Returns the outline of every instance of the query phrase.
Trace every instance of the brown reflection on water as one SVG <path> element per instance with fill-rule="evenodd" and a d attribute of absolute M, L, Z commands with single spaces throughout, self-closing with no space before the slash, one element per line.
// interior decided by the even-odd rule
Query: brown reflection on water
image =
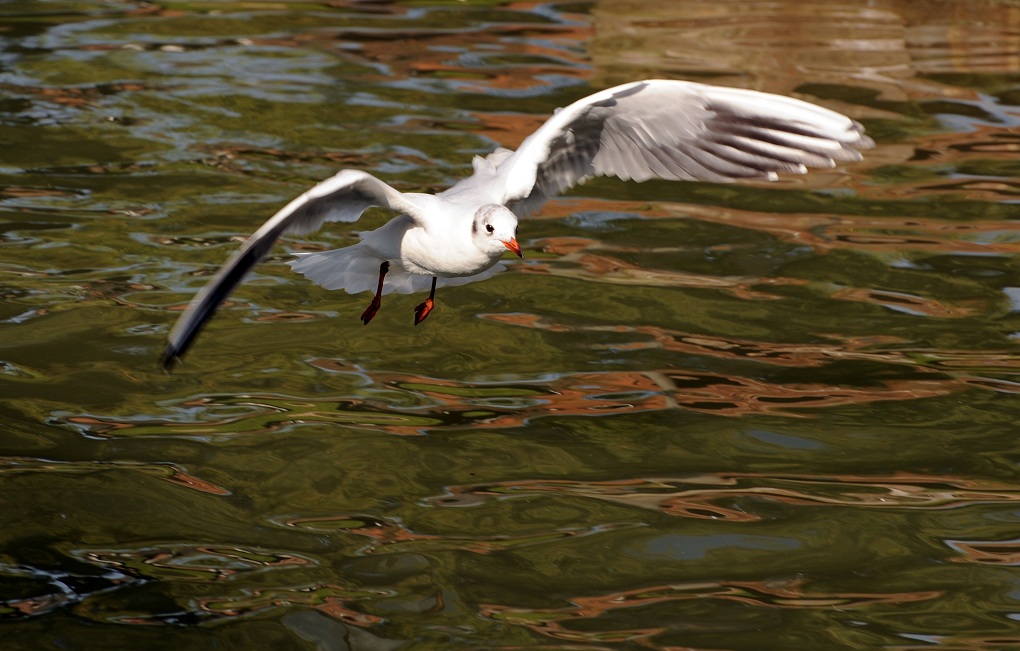
<path fill-rule="evenodd" d="M 422 50 L 408 50 L 406 44 L 386 47 L 387 41 L 377 41 L 364 48 L 364 55 L 374 61 L 382 61 L 391 66 L 395 64 L 401 78 L 416 76 L 443 78 L 451 77 L 464 79 L 463 89 L 476 92 L 489 92 L 501 90 L 539 90 L 547 85 L 543 78 L 552 76 L 581 77 L 579 70 L 583 60 L 570 55 L 571 49 L 584 40 L 590 33 L 588 25 L 579 23 L 575 28 L 559 24 L 554 26 L 514 25 L 500 25 L 496 35 L 476 32 L 487 45 L 508 38 L 514 38 L 541 33 L 548 38 L 531 40 L 525 45 L 514 48 L 514 57 L 534 57 L 536 62 L 529 67 L 529 75 L 522 75 L 510 68 L 500 72 L 490 64 L 465 65 L 463 60 L 453 61 L 443 49 L 442 41 L 446 39 L 448 47 L 465 48 L 464 35 L 458 34 L 445 38 L 430 38 L 430 43 L 435 49 L 424 50 L 433 54 L 422 56 Z"/>
<path fill-rule="evenodd" d="M 194 601 L 196 612 L 188 614 L 205 622 L 246 616 L 280 608 L 308 606 L 338 620 L 358 626 L 367 627 L 379 624 L 383 619 L 352 608 L 352 603 L 389 594 L 382 590 L 352 588 L 328 583 L 309 585 L 251 587 L 259 578 L 250 576 L 262 572 L 306 568 L 316 564 L 312 559 L 294 553 L 217 545 L 178 545 L 136 549 L 91 549 L 77 553 L 84 560 L 112 570 L 111 577 L 131 577 L 131 583 L 115 582 L 111 588 L 143 581 L 185 582 L 210 585 L 212 597 L 198 596 Z M 119 609 L 104 615 L 104 607 L 90 609 L 89 615 L 121 624 L 145 625 L 175 623 L 195 623 L 176 621 L 183 613 L 125 613 Z M 276 578 L 262 580 L 266 583 L 277 582 Z"/>
<path fill-rule="evenodd" d="M 385 69 L 385 74 L 366 74 L 361 78 L 369 82 L 422 79 L 462 80 L 466 88 L 485 91 L 529 89 L 544 86 L 542 79 L 557 76 L 582 77 L 587 61 L 579 45 L 591 36 L 591 24 L 585 20 L 546 20 L 534 9 L 541 3 L 518 2 L 501 5 L 490 11 L 499 13 L 498 19 L 482 22 L 471 20 L 462 23 L 454 12 L 465 10 L 431 6 L 411 17 L 411 9 L 397 4 L 383 4 L 370 8 L 362 2 L 357 4 L 358 11 L 371 11 L 379 16 L 376 28 L 367 27 L 326 29 L 321 26 L 302 32 L 291 31 L 284 37 L 256 37 L 245 40 L 253 44 L 288 48 L 336 50 L 338 43 L 345 46 L 345 55 L 378 69 Z M 506 56 L 512 57 L 515 64 L 527 59 L 529 75 L 518 74 L 519 68 L 500 60 Z"/>
<path fill-rule="evenodd" d="M 10 576 L 12 569 L 21 570 L 12 574 L 26 576 L 35 576 L 52 592 L 25 598 L 12 598 L 6 599 L 0 596 L 0 620 L 27 618 L 45 615 L 55 610 L 76 604 L 96 593 L 125 588 L 138 585 L 139 580 L 134 577 L 118 573 L 111 573 L 102 577 L 85 577 L 63 572 L 41 572 L 35 568 L 6 566 L 5 569 Z M 78 589 L 68 589 L 72 584 Z"/>
<path fill-rule="evenodd" d="M 1020 392 L 1020 384 L 999 378 L 975 375 L 979 373 L 1000 373 L 1014 375 L 1020 367 L 1020 358 L 1014 350 L 959 351 L 898 345 L 902 341 L 892 336 L 855 337 L 827 336 L 830 341 L 822 343 L 795 343 L 769 342 L 689 333 L 652 326 L 584 326 L 563 324 L 541 315 L 516 313 L 512 314 L 489 314 L 482 317 L 513 325 L 559 333 L 582 332 L 606 332 L 637 335 L 634 341 L 599 344 L 596 348 L 616 350 L 660 349 L 694 355 L 724 359 L 756 361 L 775 366 L 804 368 L 819 367 L 839 361 L 864 361 L 908 367 L 923 373 L 930 370 L 939 372 L 910 381 L 909 386 L 899 385 L 899 389 L 917 390 L 917 397 L 935 395 L 969 386 L 980 386 L 1010 393 Z M 663 371 L 666 377 L 680 380 L 680 384 L 688 384 L 687 378 L 703 378 L 706 386 L 720 383 L 713 376 L 735 386 L 755 381 L 739 376 L 714 376 L 708 373 L 683 374 L 678 371 Z M 781 395 L 783 391 L 762 390 L 762 396 Z M 809 393 L 814 390 L 807 384 L 797 386 Z M 830 387 L 835 395 L 848 387 Z"/>
<path fill-rule="evenodd" d="M 205 582 L 230 580 L 241 574 L 270 569 L 310 565 L 309 559 L 290 553 L 280 553 L 236 547 L 179 545 L 175 546 L 134 549 L 92 549 L 78 554 L 85 560 L 110 568 L 116 568 L 132 575 L 163 579 Z"/>
<path fill-rule="evenodd" d="M 633 77 L 650 68 L 683 77 L 692 73 L 732 79 L 759 89 L 783 93 L 793 91 L 806 79 L 823 79 L 833 84 L 867 85 L 881 92 L 884 97 L 899 99 L 907 95 L 966 96 L 966 89 L 938 83 L 932 76 L 951 73 L 1005 73 L 1020 70 L 1020 8 L 991 0 L 950 0 L 930 3 L 911 0 L 851 0 L 847 2 L 776 2 L 769 0 L 723 0 L 716 2 L 655 0 L 648 2 L 624 1 L 600 1 L 594 13 L 597 29 L 589 47 L 600 76 L 612 80 Z M 685 34 L 678 43 L 675 33 Z"/>
<path fill-rule="evenodd" d="M 739 522 L 759 521 L 768 517 L 761 514 L 762 505 L 778 503 L 805 506 L 836 506 L 904 510 L 952 509 L 971 505 L 1020 501 L 1020 491 L 1013 485 L 971 481 L 963 478 L 902 474 L 883 476 L 738 473 L 708 473 L 700 475 L 678 478 L 644 478 L 604 481 L 534 480 L 448 487 L 449 494 L 433 499 L 435 505 L 446 506 L 477 503 L 480 499 L 555 493 L 597 499 L 661 512 L 672 516 Z"/>
<path fill-rule="evenodd" d="M 369 546 L 360 551 L 364 554 L 383 552 L 392 553 L 406 550 L 423 553 L 444 550 L 455 550 L 485 555 L 522 547 L 545 544 L 559 540 L 601 533 L 619 527 L 608 525 L 597 525 L 582 527 L 558 526 L 555 531 L 516 535 L 500 534 L 489 537 L 474 535 L 459 536 L 447 534 L 441 535 L 423 534 L 412 531 L 397 521 L 359 515 L 336 515 L 338 516 L 282 518 L 278 520 L 280 525 L 318 533 L 345 532 L 366 538 L 370 541 Z M 469 506 L 469 497 L 463 494 L 451 495 L 432 501 L 438 506 Z M 482 501 L 486 497 L 479 497 L 478 502 Z"/>
<path fill-rule="evenodd" d="M 77 108 L 90 107 L 100 104 L 104 97 L 112 94 L 140 92 L 151 90 L 150 86 L 135 82 L 123 82 L 103 83 L 87 86 L 56 86 L 42 87 L 35 85 L 25 85 L 9 83 L 0 83 L 0 90 L 12 95 L 26 97 L 34 97 L 39 101 Z"/>
<path fill-rule="evenodd" d="M 283 518 L 279 520 L 280 525 L 307 531 L 324 533 L 341 531 L 353 533 L 371 539 L 375 545 L 389 545 L 398 543 L 442 540 L 440 536 L 415 533 L 395 521 L 382 520 L 374 517 L 344 514 L 324 517 L 303 517 Z"/>
<path fill-rule="evenodd" d="M 613 372 L 569 374 L 548 382 L 500 385 L 501 389 L 485 384 L 489 396 L 483 399 L 461 395 L 478 389 L 480 385 L 400 374 L 372 374 L 377 384 L 411 393 L 428 404 L 411 408 L 380 400 L 357 398 L 310 399 L 272 394 L 251 394 L 232 396 L 207 396 L 186 402 L 190 407 L 172 419 L 146 418 L 138 421 L 110 416 L 75 416 L 54 418 L 92 436 L 212 436 L 265 434 L 304 424 L 328 423 L 380 430 L 399 435 L 414 435 L 443 429 L 520 427 L 535 418 L 550 416 L 591 416 L 665 410 L 675 408 L 727 416 L 767 413 L 795 417 L 811 417 L 794 409 L 917 399 L 944 395 L 968 386 L 964 381 L 945 379 L 890 380 L 855 389 L 818 383 L 779 384 L 739 376 L 675 371 L 657 372 Z M 231 414 L 228 418 L 216 415 L 222 410 Z M 521 389 L 531 394 L 522 400 Z"/>
<path fill-rule="evenodd" d="M 1009 222 L 986 222 L 967 224 L 926 223 L 922 220 L 873 220 L 866 218 L 830 218 L 818 215 L 778 217 L 727 211 L 697 211 L 705 214 L 698 219 L 769 232 L 793 243 L 810 245 L 821 251 L 839 249 L 868 250 L 880 253 L 894 263 L 901 262 L 911 265 L 907 256 L 914 254 L 925 256 L 937 253 L 1014 255 L 1020 251 L 1016 235 Z M 767 291 L 771 287 L 809 285 L 807 280 L 778 276 L 723 276 L 658 270 L 620 260 L 606 252 L 631 252 L 617 247 L 609 247 L 593 239 L 577 237 L 556 237 L 538 241 L 535 245 L 542 253 L 557 256 L 552 259 L 532 261 L 517 268 L 517 272 L 569 278 L 608 284 L 716 289 L 747 300 L 776 300 L 778 296 Z M 877 288 L 832 286 L 825 288 L 812 285 L 814 291 L 825 291 L 830 299 L 874 304 L 899 312 L 935 318 L 962 318 L 993 309 L 987 296 L 951 301 Z"/>
<path fill-rule="evenodd" d="M 300 587 L 264 588 L 249 590 L 237 595 L 198 599 L 198 609 L 216 618 L 236 618 L 264 612 L 278 608 L 311 607 L 333 618 L 355 626 L 368 627 L 383 623 L 383 618 L 358 611 L 349 605 L 364 599 L 389 594 L 385 591 L 357 589 L 327 583 Z"/>
<path fill-rule="evenodd" d="M 251 166 L 251 160 L 266 159 L 296 165 L 318 163 L 326 163 L 338 169 L 349 168 L 360 169 L 370 167 L 369 156 L 363 152 L 329 151 L 319 151 L 311 152 L 286 150 L 274 147 L 258 146 L 249 142 L 240 143 L 216 142 L 205 148 L 210 155 L 202 161 L 204 165 L 233 174 L 267 179 L 274 182 L 279 182 L 278 175 L 259 166 Z M 387 152 L 388 161 L 412 162 L 416 164 L 423 164 L 422 159 L 403 152 Z M 154 242 L 160 244 L 176 244 L 180 239 L 170 236 L 153 237 Z M 209 243 L 216 243 L 216 239 L 210 238 L 206 239 L 189 237 L 189 243 L 202 245 Z M 243 236 L 234 236 L 231 240 L 243 242 Z"/>
<path fill-rule="evenodd" d="M 654 270 L 640 265 L 632 264 L 606 254 L 607 251 L 626 252 L 618 247 L 608 247 L 593 239 L 577 237 L 556 237 L 540 240 L 533 245 L 544 254 L 558 256 L 551 260 L 535 260 L 516 268 L 517 272 L 571 278 L 610 284 L 667 287 L 706 288 L 727 290 L 734 295 L 749 299 L 769 299 L 775 297 L 755 288 L 765 285 L 804 284 L 802 280 L 754 277 L 727 277 L 672 271 Z"/>
<path fill-rule="evenodd" d="M 402 373 L 364 371 L 334 359 L 315 359 L 310 364 L 322 370 L 368 377 L 369 385 L 355 396 L 306 397 L 270 394 L 203 395 L 164 405 L 170 417 L 79 414 L 54 416 L 50 422 L 64 423 L 89 436 L 176 436 L 205 437 L 264 434 L 306 424 L 329 423 L 411 436 L 443 429 L 521 427 L 536 418 L 551 416 L 593 416 L 679 409 L 728 416 L 767 414 L 811 418 L 817 408 L 937 397 L 975 387 L 1011 393 L 1020 391 L 1018 384 L 998 378 L 958 373 L 963 370 L 990 372 L 1013 371 L 1020 363 L 1014 355 L 995 353 L 951 354 L 916 349 L 876 351 L 863 349 L 872 341 L 850 341 L 843 344 L 770 344 L 677 333 L 650 327 L 612 327 L 611 332 L 640 334 L 642 341 L 612 345 L 620 350 L 647 347 L 734 359 L 745 359 L 777 366 L 816 367 L 840 360 L 868 360 L 910 367 L 913 376 L 873 381 L 859 387 L 807 381 L 779 382 L 742 375 L 675 369 L 578 373 L 501 383 L 455 381 Z M 572 331 L 565 325 L 549 325 L 536 315 L 489 315 L 494 320 L 558 332 Z M 199 480 L 176 475 L 174 481 L 194 487 L 204 486 Z"/>
<path fill-rule="evenodd" d="M 853 609 L 882 604 L 898 604 L 936 599 L 941 593 L 930 591 L 895 593 L 823 593 L 809 591 L 801 580 L 777 580 L 754 582 L 697 582 L 670 584 L 590 596 L 573 596 L 565 598 L 573 605 L 561 608 L 525 608 L 495 604 L 482 604 L 480 612 L 482 616 L 503 622 L 526 627 L 540 634 L 557 639 L 591 643 L 634 641 L 652 649 L 677 649 L 656 644 L 648 638 L 675 629 L 697 630 L 703 626 L 708 629 L 711 623 L 674 621 L 670 625 L 653 628 L 603 630 L 581 622 L 611 615 L 621 610 L 687 601 L 719 600 L 759 608 L 800 609 Z"/>
<path fill-rule="evenodd" d="M 951 304 L 945 301 L 932 300 L 916 295 L 872 288 L 857 288 L 841 287 L 828 294 L 832 299 L 874 304 L 893 310 L 907 313 L 912 315 L 936 318 L 960 318 L 973 315 L 988 307 L 987 302 L 976 299 L 969 301 L 970 305 Z"/>
<path fill-rule="evenodd" d="M 785 241 L 802 245 L 808 245 L 821 252 L 844 249 L 863 250 L 886 254 L 919 253 L 975 254 L 1013 255 L 1020 252 L 1020 247 L 1014 222 L 1005 220 L 953 221 L 935 219 L 808 214 L 773 214 L 744 212 L 725 209 L 685 206 L 683 212 L 700 221 L 719 223 L 768 233 Z"/>
<path fill-rule="evenodd" d="M 122 461 L 83 461 L 77 462 L 57 461 L 25 457 L 0 457 L 0 475 L 13 474 L 48 473 L 87 474 L 124 470 L 139 472 L 176 485 L 214 495 L 230 495 L 229 490 L 189 474 L 176 465 L 168 462 L 150 464 Z M 103 431 L 107 426 L 117 429 L 131 426 L 126 424 L 110 423 L 96 419 L 77 419 L 72 417 L 67 420 L 81 426 L 83 420 L 90 426 L 94 425 Z"/>
<path fill-rule="evenodd" d="M 974 541 L 950 540 L 946 542 L 952 549 L 960 553 L 960 557 L 952 558 L 953 561 L 974 563 L 991 565 L 1020 566 L 1020 539 L 1001 541 Z"/>
<path fill-rule="evenodd" d="M 934 648 L 945 649 L 949 651 L 984 651 L 990 649 L 1001 650 L 1020 648 L 1020 636 L 990 636 L 986 637 L 958 635 L 941 635 L 937 636 L 930 636 L 931 641 L 925 639 L 920 645 L 906 644 L 894 646 L 895 651 L 929 651 Z M 933 643 L 939 646 L 933 647 Z"/>
<path fill-rule="evenodd" d="M 204 395 L 164 405 L 175 414 L 168 418 L 85 415 L 62 415 L 53 418 L 91 436 L 194 436 L 198 437 L 268 433 L 307 423 L 331 423 L 378 430 L 400 435 L 415 435 L 440 428 L 488 428 L 521 426 L 532 418 L 547 415 L 595 415 L 667 409 L 673 406 L 668 396 L 663 395 L 655 378 L 640 372 L 600 373 L 565 375 L 549 381 L 529 381 L 501 384 L 459 382 L 409 374 L 380 372 L 371 374 L 371 385 L 356 397 L 310 398 L 272 394 Z M 312 360 L 312 366 L 333 372 L 365 374 L 333 358 Z M 389 398 L 371 398 L 373 392 Z M 402 399 L 395 403 L 394 394 Z"/>
<path fill-rule="evenodd" d="M 842 406 L 887 401 L 897 401 L 936 397 L 952 392 L 954 383 L 935 380 L 894 380 L 884 381 L 878 385 L 858 388 L 815 383 L 780 384 L 744 377 L 705 373 L 670 372 L 661 374 L 676 390 L 674 397 L 677 406 L 695 411 L 734 416 L 756 413 L 768 413 L 793 417 L 806 417 L 813 415 L 790 411 L 797 408 Z"/>

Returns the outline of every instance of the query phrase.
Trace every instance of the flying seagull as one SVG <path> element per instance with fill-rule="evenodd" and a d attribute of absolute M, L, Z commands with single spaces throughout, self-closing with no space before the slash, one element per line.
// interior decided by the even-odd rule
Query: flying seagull
<path fill-rule="evenodd" d="M 290 267 L 325 288 L 355 293 L 373 291 L 373 299 L 360 318 L 365 325 L 375 316 L 384 294 L 430 291 L 426 300 L 415 308 L 414 324 L 422 322 L 434 308 L 436 286 L 455 286 L 481 280 L 504 268 L 500 260 L 507 250 L 523 258 L 517 236 L 518 218 L 536 210 L 546 200 L 595 176 L 611 176 L 639 182 L 650 179 L 707 181 L 776 180 L 779 173 L 805 174 L 808 167 L 831 168 L 839 161 L 861 160 L 860 150 L 874 146 L 860 124 L 843 115 L 800 100 L 768 93 L 672 80 L 642 80 L 603 90 L 558 110 L 514 152 L 503 148 L 473 160 L 474 174 L 439 194 L 403 193 L 364 171 L 344 170 L 304 192 L 264 223 L 221 267 L 191 301 L 171 331 L 161 360 L 167 371 L 181 358 L 219 305 L 284 233 L 309 233 L 327 222 L 355 222 L 368 207 L 383 207 L 398 215 L 376 230 L 360 233 L 360 242 L 346 248 L 298 255 Z"/>

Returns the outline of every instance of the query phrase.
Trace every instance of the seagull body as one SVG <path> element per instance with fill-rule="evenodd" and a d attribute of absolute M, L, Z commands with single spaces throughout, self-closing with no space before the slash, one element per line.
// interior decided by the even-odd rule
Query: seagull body
<path fill-rule="evenodd" d="M 343 289 L 350 294 L 374 290 L 374 298 L 360 319 L 367 325 L 380 307 L 382 295 L 390 292 L 411 293 L 430 290 L 427 300 L 415 308 L 415 324 L 422 322 L 433 308 L 436 288 L 479 281 L 504 268 L 500 260 L 508 249 L 523 258 L 516 236 L 519 218 L 538 209 L 544 201 L 597 175 L 637 181 L 652 179 L 713 181 L 776 180 L 779 173 L 805 173 L 808 167 L 832 168 L 839 161 L 861 160 L 859 150 L 874 146 L 859 124 L 839 113 L 796 99 L 765 93 L 681 81 L 645 80 L 603 90 L 560 109 L 514 151 L 501 148 L 473 161 L 474 174 L 439 194 L 403 193 L 364 171 L 345 170 L 309 189 L 272 216 L 226 261 L 189 304 L 170 332 L 162 360 L 168 370 L 183 355 L 214 311 L 283 233 L 309 233 L 327 222 L 354 222 L 371 206 L 383 207 L 398 215 L 378 229 L 360 234 L 361 242 L 342 249 L 298 255 L 290 267 L 327 289 Z"/>

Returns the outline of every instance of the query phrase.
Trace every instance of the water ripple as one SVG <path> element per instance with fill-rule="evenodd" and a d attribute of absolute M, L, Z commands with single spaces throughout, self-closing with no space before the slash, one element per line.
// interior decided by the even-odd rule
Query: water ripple
<path fill-rule="evenodd" d="M 433 499 L 431 503 L 437 506 L 479 505 L 485 500 L 545 494 L 564 494 L 612 502 L 680 517 L 738 522 L 754 522 L 767 518 L 768 505 L 777 503 L 802 506 L 832 506 L 872 509 L 911 510 L 952 509 L 985 504 L 1020 502 L 1020 491 L 1016 486 L 944 477 L 899 475 L 887 476 L 830 476 L 718 473 L 678 478 L 656 478 L 600 481 L 530 480 L 448 487 L 449 493 Z"/>
<path fill-rule="evenodd" d="M 123 471 L 138 472 L 170 483 L 174 485 L 213 495 L 229 495 L 230 491 L 186 472 L 176 464 L 166 462 L 156 463 L 145 463 L 125 461 L 61 461 L 23 457 L 0 457 L 0 475 L 30 474 L 39 473 L 84 474 Z M 109 423 L 104 423 L 103 427 L 110 427 Z"/>
<path fill-rule="evenodd" d="M 679 627 L 696 626 L 695 622 L 688 623 L 674 619 L 671 625 L 637 629 L 611 629 L 612 616 L 622 610 L 651 607 L 660 604 L 694 601 L 700 604 L 715 602 L 733 602 L 749 607 L 803 610 L 856 609 L 879 604 L 899 604 L 930 601 L 940 596 L 939 592 L 929 591 L 898 593 L 847 593 L 814 591 L 796 579 L 762 582 L 697 582 L 650 586 L 633 590 L 588 596 L 575 595 L 568 598 L 572 605 L 562 608 L 525 608 L 496 604 L 483 604 L 480 612 L 482 616 L 525 627 L 544 636 L 566 641 L 596 643 L 638 642 L 654 648 L 665 648 L 649 643 L 649 638 Z M 751 624 L 745 630 L 761 630 L 757 625 Z M 594 620 L 610 620 L 593 626 Z M 745 628 L 734 622 L 737 629 Z"/>

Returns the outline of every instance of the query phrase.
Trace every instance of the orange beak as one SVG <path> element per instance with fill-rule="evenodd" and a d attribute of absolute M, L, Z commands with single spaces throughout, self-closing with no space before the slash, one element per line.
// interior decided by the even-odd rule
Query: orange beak
<path fill-rule="evenodd" d="M 520 258 L 523 258 L 523 254 L 521 249 L 516 239 L 512 237 L 510 240 L 502 241 L 505 247 L 514 253 Z"/>

